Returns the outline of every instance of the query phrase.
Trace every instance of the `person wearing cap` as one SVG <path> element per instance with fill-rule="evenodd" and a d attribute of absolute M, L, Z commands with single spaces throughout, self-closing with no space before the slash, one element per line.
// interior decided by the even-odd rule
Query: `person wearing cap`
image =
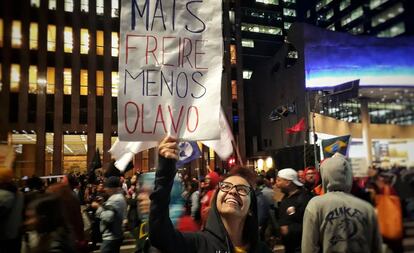
<path fill-rule="evenodd" d="M 116 176 L 110 176 L 104 183 L 104 187 L 105 191 L 110 197 L 102 204 L 96 201 L 92 203 L 92 207 L 97 208 L 96 215 L 97 218 L 100 219 L 100 230 L 102 234 L 102 244 L 100 249 L 102 253 L 115 253 L 119 252 L 123 239 L 123 221 L 126 215 L 126 201 L 122 193 L 121 186 L 120 178 Z"/>
<path fill-rule="evenodd" d="M 377 222 L 377 218 L 374 209 L 369 203 L 350 194 L 352 186 L 352 169 L 350 164 L 343 155 L 337 153 L 332 157 L 327 159 L 321 164 L 320 171 L 322 179 L 322 183 L 325 193 L 324 195 L 314 197 L 308 204 L 305 211 L 303 223 L 302 248 L 302 253 L 337 252 L 382 252 L 381 246 L 382 242 Z"/>
<path fill-rule="evenodd" d="M 276 180 L 276 186 L 285 194 L 279 206 L 279 217 L 280 233 L 283 245 L 285 246 L 285 253 L 292 253 L 301 252 L 302 225 L 304 212 L 307 204 L 312 197 L 312 196 L 307 190 L 303 188 L 303 183 L 299 182 L 297 172 L 291 168 L 286 168 L 279 171 Z"/>

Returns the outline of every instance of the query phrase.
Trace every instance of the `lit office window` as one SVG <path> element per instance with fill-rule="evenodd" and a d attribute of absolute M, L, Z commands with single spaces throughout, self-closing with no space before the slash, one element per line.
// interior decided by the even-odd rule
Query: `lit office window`
<path fill-rule="evenodd" d="M 73 12 L 73 0 L 65 0 L 64 6 L 64 10 L 67 12 Z"/>
<path fill-rule="evenodd" d="M 287 30 L 289 29 L 292 24 L 293 23 L 288 22 L 284 22 L 284 29 Z"/>
<path fill-rule="evenodd" d="M 22 44 L 22 38 L 21 25 L 21 21 L 12 21 L 12 25 L 11 44 L 12 48 L 20 48 Z"/>
<path fill-rule="evenodd" d="M 359 25 L 355 27 L 354 27 L 350 30 L 349 31 L 350 33 L 355 35 L 362 34 L 364 31 L 364 27 L 361 23 L 361 25 Z"/>
<path fill-rule="evenodd" d="M 83 28 L 81 29 L 80 30 L 81 33 L 80 38 L 81 36 L 80 45 L 80 53 L 83 54 L 87 54 L 89 50 L 89 37 L 88 30 Z"/>
<path fill-rule="evenodd" d="M 232 96 L 232 100 L 236 100 L 238 99 L 237 92 L 237 82 L 236 80 L 232 80 L 231 83 Z"/>
<path fill-rule="evenodd" d="M 236 46 L 233 44 L 231 44 L 230 47 L 230 56 L 231 64 L 233 64 L 233 65 L 237 63 L 237 57 Z"/>
<path fill-rule="evenodd" d="M 119 4 L 118 0 L 112 0 L 111 9 L 111 17 L 119 17 Z"/>
<path fill-rule="evenodd" d="M 48 6 L 49 10 L 56 10 L 56 0 L 49 0 L 49 2 Z"/>
<path fill-rule="evenodd" d="M 112 47 L 111 54 L 113 57 L 118 57 L 119 51 L 119 40 L 118 33 L 116 32 L 112 32 L 112 36 L 111 43 Z"/>
<path fill-rule="evenodd" d="M 363 11 L 362 7 L 358 7 L 358 8 L 354 10 L 348 15 L 347 15 L 341 19 L 341 25 L 344 26 L 357 19 L 362 16 L 363 16 Z"/>
<path fill-rule="evenodd" d="M 103 96 L 104 92 L 104 76 L 103 71 L 99 70 L 98 70 L 96 74 L 96 95 L 99 96 Z"/>
<path fill-rule="evenodd" d="M 34 7 L 40 7 L 40 0 L 30 0 L 31 6 Z"/>
<path fill-rule="evenodd" d="M 370 8 L 371 10 L 376 8 L 381 5 L 389 1 L 387 0 L 371 0 L 370 3 Z"/>
<path fill-rule="evenodd" d="M 235 23 L 235 12 L 232 10 L 230 10 L 229 13 L 229 19 L 232 25 L 233 24 Z"/>
<path fill-rule="evenodd" d="M 104 32 L 102 31 L 97 31 L 96 34 L 96 40 L 97 46 L 96 44 L 97 55 L 103 55 L 104 53 Z"/>
<path fill-rule="evenodd" d="M 254 41 L 252 40 L 246 39 L 242 39 L 242 47 L 245 47 L 254 48 Z"/>
<path fill-rule="evenodd" d="M 46 89 L 46 93 L 49 94 L 54 94 L 55 88 L 55 68 L 53 67 L 48 67 L 47 70 L 47 76 Z"/>
<path fill-rule="evenodd" d="M 328 20 L 334 16 L 334 11 L 335 10 L 331 9 L 326 13 L 325 18 L 325 20 Z"/>
<path fill-rule="evenodd" d="M 296 17 L 296 10 L 293 9 L 283 8 L 283 15 L 286 16 Z"/>
<path fill-rule="evenodd" d="M 316 5 L 316 11 L 318 11 L 324 7 L 326 6 L 334 0 L 320 0 Z"/>
<path fill-rule="evenodd" d="M 392 19 L 401 14 L 404 12 L 404 8 L 401 2 L 391 7 L 380 13 L 372 18 L 371 23 L 372 27 L 375 27 L 391 19 Z"/>
<path fill-rule="evenodd" d="M 257 3 L 262 3 L 272 5 L 277 5 L 279 4 L 279 0 L 256 0 Z"/>
<path fill-rule="evenodd" d="M 81 69 L 80 72 L 80 95 L 88 95 L 88 71 L 85 69 Z"/>
<path fill-rule="evenodd" d="M 351 0 L 342 0 L 340 3 L 339 7 L 340 11 L 344 10 L 345 9 L 349 6 L 350 6 L 351 2 Z"/>
<path fill-rule="evenodd" d="M 48 25 L 47 32 L 47 51 L 52 51 L 53 53 L 56 49 L 56 26 L 54 25 Z"/>
<path fill-rule="evenodd" d="M 4 35 L 3 28 L 3 21 L 4 20 L 0 19 L 0 47 L 4 46 L 3 45 L 3 33 Z"/>
<path fill-rule="evenodd" d="M 63 91 L 65 95 L 71 95 L 71 91 L 72 75 L 71 70 L 70 68 L 66 68 L 64 69 L 63 78 Z"/>
<path fill-rule="evenodd" d="M 252 75 L 253 71 L 249 70 L 243 70 L 243 79 L 250 79 Z"/>
<path fill-rule="evenodd" d="M 31 24 L 30 22 L 29 37 L 29 48 L 30 50 L 34 49 L 34 50 L 38 49 L 38 24 L 33 22 Z"/>
<path fill-rule="evenodd" d="M 119 73 L 117 72 L 112 72 L 112 97 L 117 97 L 118 95 L 119 76 Z"/>
<path fill-rule="evenodd" d="M 282 30 L 278 27 L 265 26 L 261 25 L 254 24 L 242 23 L 241 30 L 244 31 L 257 33 L 261 33 L 275 35 L 282 35 Z"/>
<path fill-rule="evenodd" d="M 16 64 L 11 64 L 10 71 L 10 92 L 19 92 L 20 78 L 20 65 Z"/>
<path fill-rule="evenodd" d="M 81 6 L 80 4 L 81 12 L 89 12 L 89 5 L 88 0 L 81 0 Z"/>
<path fill-rule="evenodd" d="M 406 31 L 404 22 L 401 22 L 387 29 L 382 31 L 377 34 L 378 37 L 394 37 L 399 35 L 405 33 L 405 30 Z"/>
<path fill-rule="evenodd" d="M 29 67 L 29 83 L 28 92 L 32 94 L 36 94 L 37 92 L 37 66 L 32 65 L 30 66 Z"/>
<path fill-rule="evenodd" d="M 335 24 L 333 23 L 327 27 L 328 30 L 335 31 Z"/>
<path fill-rule="evenodd" d="M 73 38 L 72 27 L 64 27 L 64 52 L 67 53 L 72 53 L 73 45 Z"/>
<path fill-rule="evenodd" d="M 97 0 L 96 2 L 97 6 L 96 4 L 96 9 L 97 15 L 103 15 L 104 13 L 104 0 Z"/>

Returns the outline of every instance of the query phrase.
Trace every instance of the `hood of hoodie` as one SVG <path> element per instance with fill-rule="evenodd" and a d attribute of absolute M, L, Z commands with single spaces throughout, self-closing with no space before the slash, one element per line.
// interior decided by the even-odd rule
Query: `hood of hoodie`
<path fill-rule="evenodd" d="M 350 192 L 352 187 L 352 169 L 351 165 L 343 155 L 338 153 L 333 156 L 324 160 L 320 167 L 320 173 L 322 178 L 322 182 L 325 192 L 337 191 Z"/>
<path fill-rule="evenodd" d="M 227 245 L 229 252 L 234 252 L 234 246 L 230 240 L 227 232 L 222 221 L 216 205 L 217 197 L 219 190 L 216 190 L 213 197 L 211 204 L 211 209 L 210 209 L 204 230 L 209 232 L 218 238 Z M 249 252 L 255 252 L 251 250 L 254 250 L 258 242 L 259 237 L 258 230 L 258 225 L 257 204 L 257 200 L 254 191 L 251 191 L 250 194 L 251 202 L 249 210 L 251 214 L 246 217 L 243 234 L 243 240 L 247 242 L 250 247 Z"/>

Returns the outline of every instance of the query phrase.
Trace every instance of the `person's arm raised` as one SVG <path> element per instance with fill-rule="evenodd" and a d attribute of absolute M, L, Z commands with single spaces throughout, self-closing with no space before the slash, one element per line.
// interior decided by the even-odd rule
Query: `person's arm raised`
<path fill-rule="evenodd" d="M 162 252 L 166 253 L 173 252 L 193 252 L 190 245 L 193 244 L 184 239 L 183 234 L 176 230 L 173 225 L 169 216 L 169 211 L 170 195 L 176 171 L 176 160 L 178 160 L 178 154 L 179 150 L 177 144 L 177 139 L 170 136 L 165 137 L 158 146 L 159 162 L 156 174 L 154 190 L 150 196 L 151 202 L 149 220 L 149 236 L 151 244 Z"/>

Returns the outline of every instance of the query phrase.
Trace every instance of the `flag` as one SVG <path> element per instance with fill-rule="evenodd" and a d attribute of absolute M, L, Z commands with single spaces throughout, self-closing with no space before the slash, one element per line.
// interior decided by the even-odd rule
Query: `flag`
<path fill-rule="evenodd" d="M 337 152 L 345 156 L 347 155 L 348 148 L 350 140 L 350 135 L 345 135 L 347 136 L 342 136 L 334 138 L 323 140 L 322 141 L 322 146 L 324 157 L 325 159 L 332 156 Z"/>
<path fill-rule="evenodd" d="M 200 157 L 201 153 L 201 152 L 196 142 L 181 142 L 178 144 L 179 150 L 179 159 L 176 164 L 176 167 L 179 168 L 183 167 L 183 165 L 188 163 Z"/>
<path fill-rule="evenodd" d="M 102 167 L 102 166 L 99 150 L 97 147 L 96 152 L 93 159 L 91 163 L 90 169 L 91 171 L 95 171 L 97 169 Z"/>
<path fill-rule="evenodd" d="M 305 120 L 304 118 L 301 118 L 300 121 L 290 128 L 286 129 L 286 134 L 292 134 L 304 131 L 306 129 L 306 125 Z"/>
<path fill-rule="evenodd" d="M 218 140 L 204 141 L 201 142 L 208 147 L 213 149 L 222 160 L 227 160 L 233 153 L 233 145 L 234 139 L 232 131 L 227 121 L 223 108 L 221 107 L 219 118 L 220 132 L 220 139 Z"/>
<path fill-rule="evenodd" d="M 131 160 L 133 159 L 134 155 L 144 150 L 149 149 L 158 145 L 158 142 L 154 141 L 142 142 L 135 142 L 119 141 L 119 139 L 117 139 L 109 151 L 112 155 L 116 161 L 114 165 L 117 168 L 122 172 L 124 172 L 128 165 Z"/>

